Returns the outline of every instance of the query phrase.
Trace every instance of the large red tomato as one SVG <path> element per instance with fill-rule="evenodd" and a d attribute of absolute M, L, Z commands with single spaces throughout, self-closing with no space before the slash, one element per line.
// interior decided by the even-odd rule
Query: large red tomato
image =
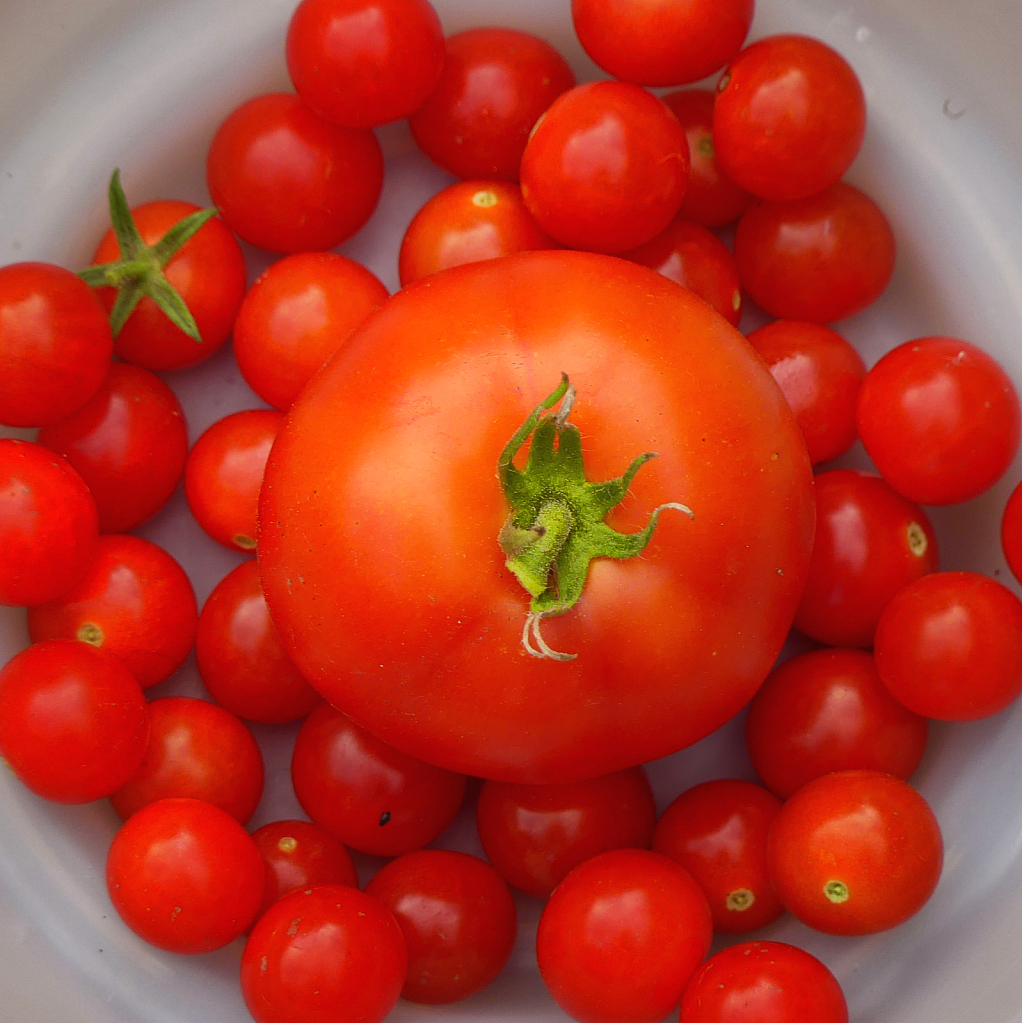
<path fill-rule="evenodd" d="M 703 301 L 647 268 L 593 253 L 546 250 L 456 267 L 404 288 L 357 330 L 294 404 L 272 450 L 261 499 L 259 557 L 267 599 L 290 655 L 322 695 L 384 741 L 421 759 L 477 776 L 534 783 L 567 782 L 651 760 L 699 740 L 741 709 L 765 678 L 790 625 L 807 570 L 815 523 L 809 461 L 798 427 L 765 366 L 741 336 Z M 536 431 L 528 472 L 521 471 L 531 415 L 546 398 L 551 408 Z M 623 557 L 642 547 L 643 531 L 662 510 L 642 557 Z M 569 376 L 576 401 L 556 395 L 563 372 Z M 585 566 L 587 544 L 604 553 Z M 499 476 L 519 504 L 513 512 Z M 592 487 L 580 486 L 580 460 Z"/>

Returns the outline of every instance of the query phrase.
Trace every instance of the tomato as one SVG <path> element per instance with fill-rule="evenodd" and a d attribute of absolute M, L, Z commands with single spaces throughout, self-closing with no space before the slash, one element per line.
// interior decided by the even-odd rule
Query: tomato
<path fill-rule="evenodd" d="M 1004 555 L 1012 572 L 1017 580 L 1022 580 L 1022 482 L 1013 489 L 1005 506 L 1002 516 L 1000 535 Z"/>
<path fill-rule="evenodd" d="M 896 701 L 883 685 L 871 654 L 861 650 L 827 649 L 799 654 L 774 670 L 750 703 L 746 726 L 746 739 L 753 766 L 766 787 L 785 800 L 813 778 L 836 771 L 854 769 L 879 770 L 907 780 L 919 764 L 925 750 L 928 734 L 927 720 Z"/>
<path fill-rule="evenodd" d="M 252 929 L 241 960 L 241 988 L 245 1003 L 256 1023 L 335 1023 L 342 1020 L 381 1023 L 396 1003 L 404 984 L 407 967 L 407 954 L 402 933 L 392 914 L 376 900 L 353 887 L 325 885 L 292 893 L 274 904 Z"/>
<path fill-rule="evenodd" d="M 854 70 L 839 53 L 818 39 L 790 34 L 770 36 L 751 44 L 735 57 L 718 83 L 713 122 L 713 134 L 718 162 L 726 175 L 743 188 L 760 197 L 773 200 L 795 200 L 814 195 L 835 184 L 850 167 L 864 140 L 866 117 L 865 96 Z"/>
<path fill-rule="evenodd" d="M 482 846 L 488 859 L 506 881 L 525 893 L 546 898 L 573 867 L 606 850 L 628 847 L 649 849 L 656 820 L 656 808 L 652 791 L 642 767 L 635 767 L 579 782 L 539 786 L 493 781 L 483 782 L 476 806 L 476 822 Z"/>
<path fill-rule="evenodd" d="M 388 291 L 372 272 L 351 259 L 332 252 L 310 252 L 293 254 L 272 264 L 255 282 L 242 303 L 234 326 L 233 350 L 243 377 L 259 398 L 285 412 L 305 384 L 353 330 L 388 298 Z"/>
<path fill-rule="evenodd" d="M 603 81 L 580 85 L 559 96 L 533 130 L 523 154 L 520 173 L 522 193 L 527 207 L 543 231 L 568 247 L 611 253 L 622 252 L 647 242 L 665 228 L 677 212 L 686 190 L 689 162 L 687 140 L 676 118 L 658 98 L 632 84 Z"/>
<path fill-rule="evenodd" d="M 840 182 L 821 192 L 796 200 L 755 203 L 740 219 L 735 235 L 734 250 L 742 284 L 750 298 L 773 317 L 827 323 L 852 316 L 869 306 L 883 293 L 892 276 L 895 260 L 895 238 L 885 215 L 870 197 L 847 183 Z"/>
<path fill-rule="evenodd" d="M 182 477 L 188 448 L 187 428 L 182 408 L 173 391 L 158 376 L 138 366 L 114 362 L 96 394 L 77 412 L 40 430 L 37 443 L 63 455 L 82 477 L 96 501 L 101 533 L 124 533 L 137 527 L 158 513 L 170 499 Z"/>
<path fill-rule="evenodd" d="M 123 921 L 142 939 L 159 948 L 180 954 L 199 954 L 221 948 L 244 933 L 253 920 L 261 901 L 265 879 L 264 864 L 252 839 L 235 819 L 217 807 L 197 799 L 169 798 L 149 804 L 125 822 L 114 837 L 106 862 L 106 882 L 111 901 Z"/>
<path fill-rule="evenodd" d="M 713 924 L 705 896 L 690 874 L 671 859 L 651 851 L 623 849 L 606 852 L 575 868 L 555 890 L 540 917 L 536 946 L 539 970 L 557 1005 L 580 1023 L 657 1023 L 677 1005 L 688 978 L 709 951 Z"/>
<path fill-rule="evenodd" d="M 457 183 L 444 189 L 428 201 L 413 218 L 403 237 L 399 254 L 399 275 L 402 286 L 451 266 L 536 249 L 559 248 L 558 244 L 540 229 L 526 207 L 518 185 L 501 181 L 468 181 Z"/>
<path fill-rule="evenodd" d="M 955 338 L 935 336 L 908 341 L 884 355 L 868 373 L 860 391 L 857 412 L 858 429 L 869 456 L 891 486 L 906 497 L 923 504 L 942 505 L 966 501 L 986 491 L 1002 476 L 1016 455 L 1022 427 L 1019 398 L 1010 378 L 996 361 L 977 346 Z"/>
<path fill-rule="evenodd" d="M 805 785 L 785 802 L 774 821 L 768 840 L 768 861 L 777 892 L 786 908 L 803 923 L 830 934 L 865 935 L 895 927 L 917 912 L 928 900 L 939 880 L 943 859 L 943 844 L 939 825 L 925 799 L 903 780 L 877 771 L 855 770 L 827 774 Z"/>
<path fill-rule="evenodd" d="M 287 33 L 286 52 L 288 70 L 299 97 L 314 113 L 343 128 L 367 129 L 407 117 L 417 109 L 433 91 L 440 77 L 445 55 L 443 32 L 439 19 L 429 0 L 301 0 L 291 17 Z"/>
<path fill-rule="evenodd" d="M 483 989 L 500 973 L 510 956 L 515 942 L 517 917 L 514 901 L 505 881 L 487 862 L 466 853 L 448 850 L 423 850 L 406 854 L 384 865 L 371 879 L 364 890 L 392 911 L 402 931 L 408 951 L 408 975 L 401 993 L 407 1000 L 427 1004 L 443 1004 L 462 1000 Z"/>
<path fill-rule="evenodd" d="M 869 648 L 882 610 L 902 587 L 939 567 L 936 536 L 928 518 L 920 507 L 897 494 L 876 474 L 855 470 L 833 470 L 816 475 L 817 534 L 807 581 L 794 618 L 795 627 L 805 635 L 828 645 Z"/>
<path fill-rule="evenodd" d="M 651 4 L 629 0 L 572 0 L 572 19 L 580 42 L 594 62 L 614 77 L 644 86 L 670 86 L 699 81 L 723 67 L 741 48 L 751 24 L 754 11 L 754 0 L 657 0 Z"/>
<path fill-rule="evenodd" d="M 884 684 L 897 701 L 916 713 L 940 720 L 965 721 L 987 717 L 1007 708 L 1022 692 L 1022 604 L 1014 593 L 996 581 L 972 572 L 939 572 L 917 580 L 900 590 L 886 607 L 878 623 L 875 642 L 876 667 Z"/>
<path fill-rule="evenodd" d="M 657 824 L 653 839 L 653 850 L 669 857 L 685 868 L 699 884 L 709 903 L 715 932 L 741 933 L 764 926 L 779 916 L 783 909 L 773 889 L 766 862 L 767 834 L 782 802 L 761 786 L 741 780 L 722 779 L 698 785 L 683 792 L 667 807 Z"/>
<path fill-rule="evenodd" d="M 79 409 L 98 389 L 110 365 L 113 343 L 111 330 L 103 307 L 87 285 L 73 273 L 53 264 L 30 262 L 0 267 L 0 423 L 10 426 L 33 427 L 61 419 Z"/>
<path fill-rule="evenodd" d="M 107 796 L 134 774 L 142 760 L 149 733 L 149 717 L 142 691 L 129 671 L 112 656 L 75 640 L 55 639 L 33 645 L 14 656 L 0 671 L 0 751 L 17 777 L 37 795 L 60 803 L 83 803 Z"/>
<path fill-rule="evenodd" d="M 747 334 L 748 340 L 764 358 L 798 420 L 813 464 L 831 460 L 846 452 L 856 440 L 856 402 L 866 370 L 862 357 L 840 334 L 822 325 L 781 319 Z"/>
<path fill-rule="evenodd" d="M 681 1004 L 679 1023 L 832 1023 L 848 1023 L 848 1008 L 843 992 L 835 977 L 821 961 L 798 947 L 775 941 L 757 941 L 736 944 L 717 953 L 699 967 L 686 988 Z"/>
<path fill-rule="evenodd" d="M 460 32 L 446 39 L 446 56 L 438 85 L 421 106 L 409 116 L 409 126 L 420 149 L 438 165 L 459 178 L 518 181 L 521 158 L 532 126 L 558 96 L 575 85 L 574 75 L 564 58 L 547 42 L 528 33 L 500 27 L 484 27 Z"/>
<path fill-rule="evenodd" d="M 261 497 L 259 559 L 267 601 L 291 657 L 317 690 L 384 741 L 423 760 L 476 776 L 531 783 L 559 783 L 605 774 L 667 754 L 701 738 L 738 712 L 766 676 L 782 644 L 805 579 L 813 532 L 812 484 L 804 442 L 779 390 L 744 338 L 697 297 L 642 266 L 594 254 L 554 251 L 527 253 L 450 269 L 396 295 L 359 330 L 295 403 L 274 445 Z M 536 613 L 497 539 L 516 549 L 508 502 L 494 473 L 510 441 L 556 384 L 565 369 L 578 395 L 564 437 L 577 421 L 591 480 L 611 481 L 644 451 L 661 452 L 629 477 L 626 498 L 607 515 L 607 525 L 636 536 L 607 542 L 630 547 L 650 538 L 641 558 L 599 557 L 572 578 L 583 590 L 573 611 Z M 644 533 L 654 508 L 683 501 L 694 514 L 665 507 L 652 534 Z M 559 657 L 529 655 L 539 641 Z"/>
<path fill-rule="evenodd" d="M 129 669 L 143 689 L 162 682 L 181 667 L 191 650 L 195 639 L 198 614 L 194 592 L 187 574 L 170 554 L 145 539 L 128 535 L 101 536 L 96 555 L 82 580 L 74 588 L 56 600 L 28 609 L 29 632 L 33 642 L 58 638 L 76 639 L 111 653 Z"/>
<path fill-rule="evenodd" d="M 373 213 L 381 192 L 384 172 L 382 150 L 371 130 L 340 128 L 314 115 L 295 95 L 279 93 L 256 97 L 242 104 L 228 116 L 215 133 L 207 157 L 207 183 L 210 195 L 227 225 L 244 240 L 269 251 L 287 253 L 334 248 L 361 228 Z"/>
<path fill-rule="evenodd" d="M 98 542 L 98 522 L 95 502 L 83 480 L 63 458 L 34 443 L 4 438 L 0 442 L 0 563 L 0 605 L 33 606 L 59 598 L 80 581 L 94 557 Z"/>

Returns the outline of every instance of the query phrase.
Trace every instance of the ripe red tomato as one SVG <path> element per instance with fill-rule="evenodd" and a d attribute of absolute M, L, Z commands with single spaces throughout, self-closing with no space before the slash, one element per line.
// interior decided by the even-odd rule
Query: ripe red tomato
<path fill-rule="evenodd" d="M 34 262 L 13 264 L 0 268 L 0 424 L 19 427 L 35 427 L 61 419 L 79 409 L 98 389 L 110 365 L 113 343 L 110 326 L 103 307 L 89 287 L 72 272 L 51 264 Z"/>
<path fill-rule="evenodd" d="M 545 899 L 574 867 L 600 853 L 620 847 L 649 849 L 656 820 L 656 808 L 652 791 L 641 766 L 582 781 L 555 785 L 528 785 L 487 780 L 481 788 L 476 807 L 476 822 L 481 843 L 488 859 L 504 879 L 525 893 Z"/>
<path fill-rule="evenodd" d="M 606 852 L 576 867 L 554 891 L 540 918 L 536 946 L 539 970 L 556 1004 L 580 1023 L 658 1023 L 677 1005 L 687 981 L 709 950 L 712 934 L 712 917 L 704 894 L 688 872 L 667 856 L 644 850 L 623 849 Z"/>
<path fill-rule="evenodd" d="M 952 337 L 926 337 L 908 341 L 889 352 L 867 373 L 858 399 L 857 420 L 862 443 L 879 471 L 896 491 L 921 504 L 942 505 L 966 501 L 984 492 L 1000 478 L 1011 463 L 1018 448 L 1022 424 L 1019 399 L 1011 379 L 993 358 L 973 344 Z"/>
<path fill-rule="evenodd" d="M 518 180 L 522 154 L 532 127 L 558 96 L 575 85 L 575 78 L 567 62 L 550 44 L 534 35 L 508 28 L 490 27 L 462 31 L 446 39 L 446 56 L 438 85 L 422 105 L 408 118 L 411 131 L 420 149 L 442 168 L 460 178 Z"/>
<path fill-rule="evenodd" d="M 507 781 L 551 784 L 604 774 L 667 754 L 701 738 L 738 712 L 765 677 L 783 642 L 804 581 L 813 532 L 812 484 L 804 442 L 779 390 L 747 342 L 700 299 L 644 267 L 594 254 L 553 250 L 456 267 L 396 295 L 358 331 L 297 401 L 276 441 L 262 492 L 259 560 L 267 600 L 290 654 L 315 688 L 390 745 L 449 769 Z M 630 479 L 625 500 L 607 516 L 612 528 L 637 534 L 664 502 L 692 502 L 693 519 L 678 509 L 664 509 L 641 559 L 595 558 L 574 611 L 541 617 L 546 646 L 575 660 L 530 656 L 522 641 L 532 608 L 498 541 L 510 509 L 494 472 L 509 442 L 564 371 L 570 371 L 578 397 L 571 415 L 585 439 L 586 470 L 592 481 L 614 480 L 643 451 L 661 452 Z"/>
<path fill-rule="evenodd" d="M 1022 483 L 1015 486 L 1006 503 L 1002 516 L 1000 536 L 1004 555 L 1009 566 L 1016 579 L 1022 581 Z"/>

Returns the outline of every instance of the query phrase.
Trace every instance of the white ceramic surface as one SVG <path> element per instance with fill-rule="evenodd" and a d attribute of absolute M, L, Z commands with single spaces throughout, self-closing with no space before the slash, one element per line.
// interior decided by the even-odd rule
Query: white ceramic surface
<path fill-rule="evenodd" d="M 1022 386 L 1022 75 L 1015 63 L 1022 36 L 1022 4 L 1014 0 L 760 0 L 753 36 L 796 30 L 819 36 L 846 54 L 864 81 L 871 113 L 867 142 L 849 178 L 878 198 L 892 220 L 900 246 L 895 282 L 874 309 L 840 326 L 870 362 L 898 342 L 926 333 L 956 334 L 986 346 Z M 236 103 L 258 92 L 287 87 L 281 41 L 293 0 L 0 0 L 0 263 L 43 258 L 77 269 L 86 262 L 105 224 L 104 194 L 110 169 L 119 166 L 132 204 L 167 196 L 206 204 L 202 163 L 211 132 Z M 930 750 L 915 780 L 938 813 L 946 838 L 946 868 L 938 892 L 921 914 L 895 931 L 866 939 L 828 939 L 784 918 L 760 934 L 805 946 L 832 967 L 847 992 L 854 1023 L 1020 1023 L 1022 1015 L 1022 706 L 982 723 L 934 727 Z M 117 819 L 106 803 L 70 808 L 44 804 L 4 773 L 0 778 L 0 1021 L 6 1023 L 243 1023 L 248 1019 L 235 983 L 240 942 L 208 957 L 180 958 L 149 948 L 120 925 L 106 897 L 101 868 Z M 451 180 L 418 155 L 403 124 L 379 132 L 388 156 L 388 178 L 380 208 L 368 226 L 341 250 L 369 265 L 392 289 L 397 287 L 396 254 L 403 229 L 421 202 Z M 522 934 L 510 965 L 494 987 L 463 1004 L 435 1011 L 399 1003 L 392 1021 L 566 1019 L 552 1004 L 535 971 L 532 944 L 540 903 L 522 898 Z M 996 541 L 1000 508 L 1022 471 L 1022 459 L 990 493 L 962 507 L 933 510 L 944 567 L 981 570 L 1015 586 Z M 436 0 L 447 32 L 485 23 L 527 27 L 557 44 L 584 78 L 596 74 L 572 36 L 568 0 Z M 182 397 L 193 438 L 224 413 L 261 404 L 239 378 L 228 350 L 192 370 L 165 375 Z M 740 719 L 691 749 L 649 767 L 662 807 L 682 788 L 717 775 L 753 776 L 742 748 Z M 200 601 L 238 560 L 199 532 L 179 493 L 167 510 L 140 531 L 178 555 L 192 575 Z M 255 729 L 267 755 L 268 785 L 253 825 L 299 812 L 286 773 L 293 727 Z M 0 658 L 27 643 L 23 611 L 0 608 Z M 193 662 L 152 694 L 201 694 Z M 471 821 L 465 816 L 438 843 L 479 851 Z M 253 274 L 268 259 L 250 251 Z M 860 450 L 843 462 L 866 464 Z"/>

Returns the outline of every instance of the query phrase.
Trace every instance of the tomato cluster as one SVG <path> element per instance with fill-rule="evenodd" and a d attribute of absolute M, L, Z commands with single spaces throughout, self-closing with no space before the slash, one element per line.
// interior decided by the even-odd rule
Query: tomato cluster
<path fill-rule="evenodd" d="M 976 572 L 940 571 L 936 534 L 923 507 L 971 501 L 1003 477 L 1019 449 L 1022 415 L 1013 382 L 981 347 L 951 336 L 906 339 L 871 367 L 831 324 L 862 312 L 884 292 L 895 267 L 895 235 L 879 205 L 844 179 L 866 135 L 865 94 L 850 63 L 819 39 L 782 34 L 747 43 L 753 0 L 664 2 L 654 15 L 605 0 L 573 0 L 580 43 L 611 79 L 582 83 L 548 42 L 515 29 L 479 27 L 446 38 L 429 0 L 300 0 L 287 28 L 286 57 L 295 92 L 255 96 L 227 115 L 210 141 L 205 173 L 215 211 L 168 199 L 129 208 L 116 171 L 110 181 L 111 228 L 80 275 L 40 262 L 0 267 L 0 423 L 39 430 L 36 441 L 0 439 L 0 604 L 26 607 L 30 645 L 0 669 L 0 754 L 34 794 L 64 804 L 107 798 L 121 820 L 105 868 L 111 904 L 140 939 L 168 952 L 199 955 L 245 938 L 239 966 L 243 998 L 256 1023 L 380 1022 L 400 999 L 438 1005 L 475 996 L 503 971 L 518 941 L 518 892 L 544 901 L 534 945 L 538 969 L 553 1001 L 580 1023 L 655 1023 L 677 1008 L 681 1023 L 848 1023 L 845 995 L 823 962 L 788 943 L 742 940 L 708 958 L 714 933 L 741 937 L 787 914 L 825 935 L 862 936 L 897 927 L 923 907 L 941 879 L 943 841 L 935 813 L 910 781 L 926 750 L 930 720 L 970 721 L 1001 712 L 1022 693 L 1022 602 L 1007 586 Z M 406 117 L 420 151 L 459 181 L 439 191 L 410 220 L 399 251 L 397 295 L 336 248 L 369 221 L 382 192 L 386 164 L 374 128 Z M 643 765 L 699 741 L 745 708 L 746 751 L 758 781 L 725 777 L 672 793 L 659 809 Z M 187 369 L 214 354 L 232 336 L 239 375 L 264 404 L 218 418 L 190 444 L 180 401 L 159 372 Z M 161 513 L 180 484 L 197 527 L 240 560 L 199 607 L 192 581 L 170 553 L 131 532 Z M 251 726 L 294 727 L 289 783 L 306 819 L 283 819 L 246 831 L 273 776 Z M 1004 556 L 1022 580 L 1022 483 L 1003 512 Z M 193 651 L 207 700 L 162 689 Z M 241 240 L 280 256 L 249 287 Z M 475 854 L 444 846 L 469 804 Z M 860 439 L 876 472 L 835 464 Z M 773 323 L 739 334 L 747 299 Z M 811 648 L 777 663 L 792 627 Z"/>

